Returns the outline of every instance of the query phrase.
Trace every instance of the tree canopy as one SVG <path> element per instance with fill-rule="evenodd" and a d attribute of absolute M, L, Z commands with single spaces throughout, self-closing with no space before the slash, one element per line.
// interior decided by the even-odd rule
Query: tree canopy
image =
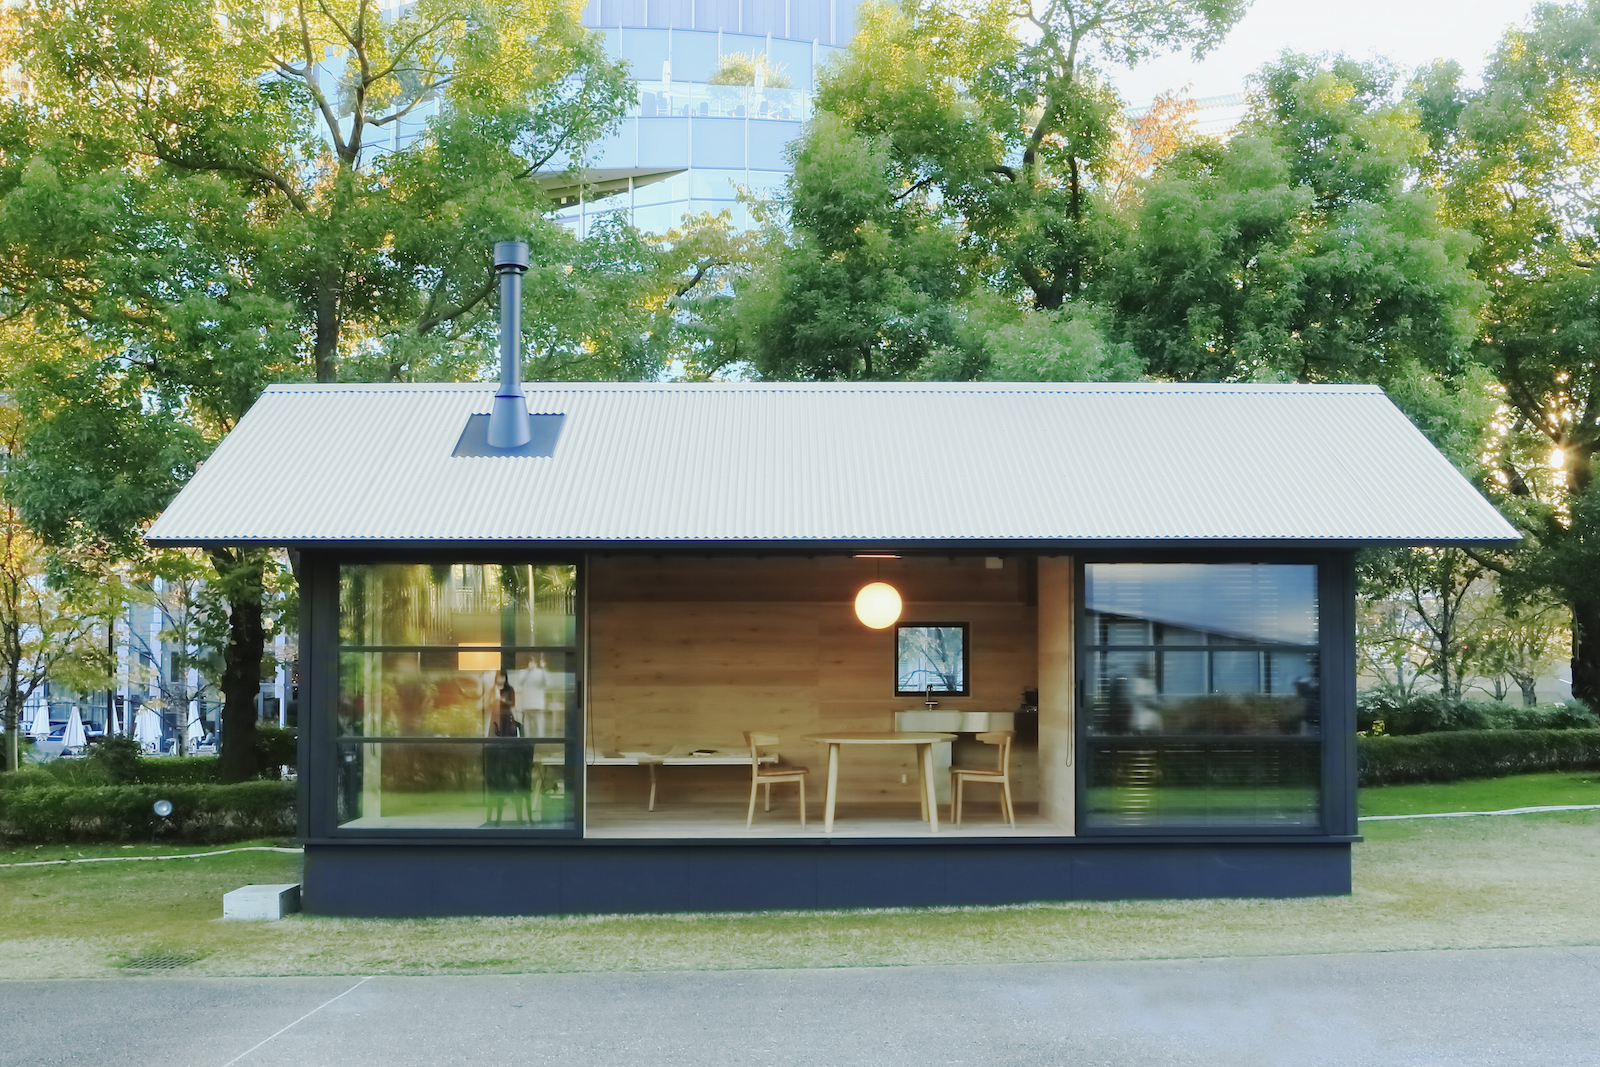
<path fill-rule="evenodd" d="M 227 0 L 49 0 L 7 10 L 0 45 L 24 86 L 0 111 L 0 309 L 29 328 L 7 342 L 16 373 L 8 376 L 27 426 L 6 490 L 30 526 L 58 546 L 137 555 L 141 531 L 271 381 L 475 378 L 492 362 L 491 243 L 513 237 L 529 241 L 536 266 L 525 320 L 534 375 L 617 379 L 659 373 L 685 258 L 671 245 L 650 244 L 623 225 L 603 226 L 583 241 L 553 215 L 587 149 L 621 117 L 633 93 L 624 70 L 579 23 L 579 5 L 568 0 L 426 0 L 387 12 L 373 0 L 234 2 Z M 266 555 L 219 548 L 209 555 L 231 616 L 225 660 L 225 763 L 245 775 L 261 668 Z"/>

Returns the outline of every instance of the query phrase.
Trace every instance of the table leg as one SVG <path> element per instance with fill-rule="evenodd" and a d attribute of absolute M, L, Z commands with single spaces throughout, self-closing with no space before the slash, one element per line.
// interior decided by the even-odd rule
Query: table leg
<path fill-rule="evenodd" d="M 826 833 L 832 833 L 837 792 L 837 785 L 839 754 L 839 745 L 835 743 L 829 744 L 827 785 L 826 792 L 824 829 Z"/>
<path fill-rule="evenodd" d="M 919 745 L 923 770 L 924 800 L 928 813 L 930 832 L 938 833 L 938 815 L 937 802 L 934 790 L 933 744 Z"/>
<path fill-rule="evenodd" d="M 653 762 L 647 765 L 649 770 L 650 786 L 648 807 L 648 811 L 653 812 L 656 804 L 657 788 L 657 765 Z"/>
<path fill-rule="evenodd" d="M 929 805 L 926 772 L 921 758 L 923 746 L 917 745 L 914 750 L 914 761 L 917 766 L 919 780 L 917 789 L 919 798 L 920 816 L 922 821 L 927 822 L 929 815 Z"/>

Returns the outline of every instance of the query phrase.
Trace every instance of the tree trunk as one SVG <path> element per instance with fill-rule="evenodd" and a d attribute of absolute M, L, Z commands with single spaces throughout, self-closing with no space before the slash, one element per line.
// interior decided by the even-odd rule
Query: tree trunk
<path fill-rule="evenodd" d="M 260 550 L 216 551 L 211 554 L 229 604 L 229 627 L 222 682 L 223 699 L 220 768 L 225 781 L 242 781 L 253 777 L 258 771 L 255 747 L 257 711 L 265 643 L 262 606 L 264 557 Z"/>
<path fill-rule="evenodd" d="M 315 314 L 314 363 L 316 379 L 319 383 L 332 383 L 337 381 L 337 359 L 340 328 L 339 272 L 335 270 L 324 270 L 318 284 Z"/>
<path fill-rule="evenodd" d="M 1524 706 L 1533 706 L 1537 704 L 1536 679 L 1517 677 L 1516 681 L 1521 693 Z"/>
<path fill-rule="evenodd" d="M 1571 660 L 1572 696 L 1587 703 L 1591 708 L 1600 708 L 1600 602 L 1582 601 L 1572 603 L 1572 656 Z"/>
<path fill-rule="evenodd" d="M 6 770 L 11 771 L 17 770 L 20 756 L 19 727 L 17 723 L 8 720 L 5 729 L 5 752 Z"/>

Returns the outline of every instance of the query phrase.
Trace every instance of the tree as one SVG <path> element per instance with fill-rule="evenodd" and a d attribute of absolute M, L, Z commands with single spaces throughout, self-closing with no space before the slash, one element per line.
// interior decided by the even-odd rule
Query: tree
<path fill-rule="evenodd" d="M 883 139 L 859 134 L 839 119 L 824 112 L 813 121 L 808 137 L 794 150 L 789 205 L 793 236 L 770 224 L 764 233 L 765 260 L 740 289 L 733 346 L 725 352 L 724 361 L 748 360 L 762 376 L 775 379 L 862 380 L 902 378 L 914 372 L 936 347 L 954 340 L 949 306 L 962 290 L 957 233 L 926 211 L 923 202 L 885 195 L 893 180 L 890 151 Z"/>
<path fill-rule="evenodd" d="M 1465 369 L 1482 289 L 1467 267 L 1472 238 L 1441 220 L 1437 194 L 1416 186 L 1426 146 L 1414 109 L 1395 98 L 1394 74 L 1385 64 L 1287 55 L 1255 76 L 1252 109 L 1241 129 L 1226 144 L 1199 141 L 1172 153 L 1156 173 L 1135 208 L 1130 240 L 1108 258 L 1103 290 L 1116 311 L 1117 336 L 1132 343 L 1158 377 L 1184 380 L 1372 381 L 1387 385 L 1429 375 L 1448 380 Z"/>
<path fill-rule="evenodd" d="M 1524 547 L 1506 559 L 1485 555 L 1512 601 L 1541 599 L 1547 589 L 1572 608 L 1572 693 L 1591 704 L 1600 702 L 1600 490 L 1595 485 L 1595 456 L 1600 444 L 1600 187 L 1600 2 L 1540 5 L 1526 27 L 1509 30 L 1488 65 L 1481 89 L 1464 88 L 1460 67 L 1442 63 L 1420 73 L 1408 91 L 1431 145 L 1424 178 L 1438 190 L 1452 222 L 1471 231 L 1478 241 L 1470 263 L 1487 286 L 1474 356 L 1497 375 L 1506 412 L 1498 423 L 1496 470 L 1485 486 L 1527 537 Z"/>
<path fill-rule="evenodd" d="M 1481 596 L 1472 623 L 1471 660 L 1478 676 L 1489 680 L 1494 698 L 1502 701 L 1507 694 L 1506 679 L 1518 687 L 1524 705 L 1531 706 L 1538 702 L 1537 683 L 1560 658 L 1564 647 L 1570 649 L 1570 632 L 1565 605 L 1525 602 L 1508 609 L 1497 591 Z"/>
<path fill-rule="evenodd" d="M 526 324 L 531 362 L 561 376 L 631 376 L 662 364 L 661 344 L 639 334 L 662 281 L 627 258 L 639 242 L 614 227 L 585 243 L 554 222 L 550 175 L 572 165 L 621 115 L 632 90 L 570 4 L 530 0 L 426 0 L 386 13 L 372 0 L 238 4 L 213 0 L 48 0 L 5 12 L 4 58 L 19 69 L 28 91 L 5 104 L 0 141 L 0 311 L 32 322 L 34 360 L 15 388 L 29 425 L 12 484 L 21 515 L 51 543 L 139 552 L 138 534 L 270 381 L 288 379 L 473 377 L 491 362 L 491 242 L 515 235 L 530 242 L 535 262 Z M 231 614 L 223 668 L 225 772 L 236 778 L 253 772 L 254 702 L 262 669 L 264 553 L 218 548 L 209 554 Z"/>
<path fill-rule="evenodd" d="M 1380 688 L 1392 694 L 1401 703 L 1409 702 L 1416 694 L 1424 676 L 1422 666 L 1424 659 L 1417 633 L 1419 626 L 1405 601 L 1391 590 L 1364 588 L 1357 600 L 1356 629 L 1356 646 L 1359 675 L 1376 679 Z"/>
<path fill-rule="evenodd" d="M 100 634 L 120 599 L 115 581 L 50 583 L 48 553 L 26 526 L 0 486 L 0 724 L 4 731 L 4 767 L 15 770 L 19 765 L 19 736 L 25 707 L 49 679 L 70 687 L 88 688 L 107 674 L 110 666 Z M 0 405 L 0 455 L 9 460 L 20 445 L 16 408 Z"/>
<path fill-rule="evenodd" d="M 1079 353 L 1067 359 L 1045 358 L 1054 374 L 1069 374 L 1094 347 L 1105 348 L 1102 313 L 1033 316 L 1081 303 L 1119 229 L 1115 207 L 1133 163 L 1120 141 L 1119 102 L 1094 65 L 1102 59 L 1130 62 L 1184 47 L 1200 55 L 1217 42 L 1243 11 L 1243 0 L 1192 0 L 1156 5 L 1124 0 L 1057 0 L 1041 5 L 1020 5 L 1011 0 L 927 0 L 899 5 L 869 3 L 858 11 L 858 36 L 822 80 L 816 117 L 795 152 L 786 226 L 774 226 L 739 295 L 734 341 L 722 347 L 723 362 L 746 361 L 767 377 L 827 379 L 1008 376 L 1027 373 L 1010 340 L 1019 333 L 1047 338 L 1058 357 L 1068 337 Z M 1091 376 L 1126 376 L 1120 351 L 1104 367 L 1090 358 Z M 1153 139 L 1164 142 L 1169 107 L 1148 124 Z"/>
<path fill-rule="evenodd" d="M 1409 641 L 1422 655 L 1422 669 L 1437 679 L 1441 693 L 1448 699 L 1461 700 L 1467 674 L 1473 636 L 1468 611 L 1474 595 L 1483 590 L 1488 569 L 1460 548 L 1378 549 L 1364 553 L 1359 565 L 1362 598 L 1368 602 L 1401 602 L 1418 625 L 1401 627 L 1394 636 L 1402 643 Z"/>
<path fill-rule="evenodd" d="M 1023 288 L 1040 309 L 1052 309 L 1079 295 L 1092 279 L 1106 238 L 1107 215 L 1091 187 L 1096 171 L 1111 167 L 1119 102 L 1094 65 L 1102 59 L 1130 64 L 1162 53 L 1187 49 L 1198 58 L 1215 46 L 1243 13 L 1244 0 L 1181 0 L 1156 5 L 1133 0 L 1050 0 L 1036 5 L 1000 0 L 955 3 L 926 0 L 897 8 L 868 4 L 858 16 L 858 37 L 822 85 L 817 103 L 864 136 L 884 138 L 894 169 L 895 191 L 931 189 L 940 212 L 962 224 L 968 250 L 998 275 L 1001 290 Z"/>
<path fill-rule="evenodd" d="M 630 97 L 623 69 L 606 58 L 598 37 L 582 29 L 571 5 L 528 0 L 426 0 L 386 13 L 374 1 L 234 3 L 220 0 L 77 0 L 30 5 L 18 18 L 12 54 L 33 88 L 33 108 L 77 163 L 117 168 L 116 187 L 147 226 L 145 261 L 117 280 L 118 296 L 139 295 L 137 309 L 220 342 L 264 326 L 307 357 L 318 381 L 336 380 L 341 359 L 374 346 L 384 352 L 396 377 L 474 354 L 452 349 L 484 319 L 473 314 L 493 292 L 487 252 L 492 240 L 513 233 L 531 241 L 536 264 L 567 264 L 574 242 L 551 220 L 542 173 L 568 165 L 619 118 Z M 170 238 L 187 230 L 209 254 L 178 259 Z M 163 258 L 188 270 L 162 278 L 151 273 Z M 209 317 L 226 309 L 235 321 Z"/>

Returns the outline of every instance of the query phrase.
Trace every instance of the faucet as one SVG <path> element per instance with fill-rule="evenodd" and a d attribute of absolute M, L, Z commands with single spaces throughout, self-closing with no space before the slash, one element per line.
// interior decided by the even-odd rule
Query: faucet
<path fill-rule="evenodd" d="M 926 688 L 924 705 L 930 709 L 936 708 L 939 703 L 933 696 L 931 683 Z"/>

